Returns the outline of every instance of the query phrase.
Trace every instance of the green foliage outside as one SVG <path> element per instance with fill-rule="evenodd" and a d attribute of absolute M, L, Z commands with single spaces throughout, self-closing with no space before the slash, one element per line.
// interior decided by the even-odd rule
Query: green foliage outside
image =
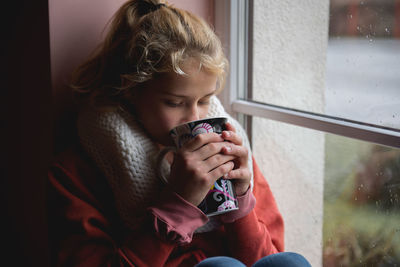
<path fill-rule="evenodd" d="M 342 137 L 331 135 L 326 135 L 326 144 L 325 187 L 324 198 L 324 227 L 323 238 L 324 256 L 323 261 L 325 267 L 350 266 L 400 266 L 400 150 L 392 149 Z"/>

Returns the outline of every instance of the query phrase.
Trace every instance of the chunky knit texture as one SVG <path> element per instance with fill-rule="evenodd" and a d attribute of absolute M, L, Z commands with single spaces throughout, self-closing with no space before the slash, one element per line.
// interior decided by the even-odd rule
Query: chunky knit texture
<path fill-rule="evenodd" d="M 164 185 L 156 174 L 156 159 L 160 150 L 157 144 L 152 141 L 133 116 L 122 109 L 103 111 L 87 108 L 80 112 L 77 123 L 79 137 L 82 145 L 98 166 L 110 183 L 115 199 L 118 211 L 124 223 L 129 227 L 133 229 L 139 225 L 145 214 L 146 209 L 159 194 Z M 249 149 L 249 165 L 253 174 L 252 160 L 249 143 L 246 133 L 239 123 L 226 113 L 218 98 L 213 96 L 207 117 L 228 117 L 228 121 L 236 128 L 237 132 L 243 139 L 244 145 Z M 204 232 L 214 230 L 219 224 L 215 217 L 210 217 L 210 221 L 205 225 L 197 229 L 196 232 Z M 163 165 L 163 173 L 169 174 L 169 165 L 165 159 Z M 252 177 L 251 188 L 253 183 Z"/>

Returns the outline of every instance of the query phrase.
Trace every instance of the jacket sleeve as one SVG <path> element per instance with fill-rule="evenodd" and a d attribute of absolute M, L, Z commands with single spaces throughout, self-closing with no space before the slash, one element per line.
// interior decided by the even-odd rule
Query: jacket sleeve
<path fill-rule="evenodd" d="M 225 224 L 229 247 L 233 256 L 249 266 L 262 257 L 279 252 L 284 251 L 284 223 L 272 193 L 268 184 L 253 158 L 254 180 L 254 184 L 253 193 L 256 199 L 255 208 L 245 216 L 231 223 Z"/>
<path fill-rule="evenodd" d="M 156 205 L 148 209 L 146 221 L 137 231 L 128 231 L 122 225 L 113 205 L 113 199 L 112 194 L 105 179 L 98 173 L 93 174 L 93 169 L 74 159 L 72 163 L 64 162 L 52 165 L 48 175 L 48 203 L 49 235 L 52 259 L 52 266 L 83 266 L 87 267 L 98 266 L 164 266 L 174 248 L 179 244 L 190 242 L 194 230 L 209 220 L 195 207 L 191 207 L 173 192 L 165 192 L 160 196 L 159 203 L 172 202 L 173 206 L 165 207 L 161 205 Z M 181 209 L 180 217 L 168 217 L 169 213 L 176 214 L 175 209 Z M 190 214 L 191 218 L 183 215 Z M 166 198 L 167 202 L 160 198 Z M 180 223 L 182 220 L 185 224 Z M 186 227 L 178 227 L 182 225 Z"/>

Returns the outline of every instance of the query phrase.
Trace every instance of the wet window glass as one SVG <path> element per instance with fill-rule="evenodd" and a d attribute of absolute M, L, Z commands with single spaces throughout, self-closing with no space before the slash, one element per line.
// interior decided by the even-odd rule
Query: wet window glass
<path fill-rule="evenodd" d="M 333 135 L 326 135 L 325 180 L 324 191 L 323 266 L 400 266 L 400 150 Z"/>
<path fill-rule="evenodd" d="M 329 34 L 327 65 L 327 80 L 325 96 L 327 114 L 393 128 L 400 129 L 400 13 L 400 1 L 389 0 L 350 1 L 333 0 L 330 3 L 330 11 Z"/>
<path fill-rule="evenodd" d="M 254 0 L 253 28 L 254 36 L 252 41 L 254 78 L 252 89 L 249 99 L 256 101 L 360 122 L 400 130 L 400 0 L 362 0 L 329 0 L 329 28 L 325 36 L 313 36 L 313 40 L 297 37 L 309 35 L 314 26 L 321 23 L 316 13 L 314 17 L 297 15 L 308 11 L 297 5 L 296 9 L 280 12 L 279 2 Z M 318 75 L 325 76 L 325 83 L 319 83 L 320 76 L 315 76 L 315 69 L 326 69 Z M 275 23 L 281 31 L 272 32 L 267 23 Z M 280 63 L 288 57 L 295 59 L 292 64 L 284 65 Z M 326 62 L 321 62 L 318 57 L 326 52 Z M 324 1 L 320 1 L 318 10 L 325 10 Z M 299 21 L 288 28 L 286 21 Z M 272 81 L 266 77 L 276 77 Z M 278 11 L 269 11 L 276 7 Z M 275 13 L 280 15 L 274 19 Z M 326 37 L 329 41 L 326 47 Z"/>
<path fill-rule="evenodd" d="M 326 139 L 325 179 L 324 192 L 324 251 L 323 258 L 324 266 L 400 266 L 400 150 L 327 134 Z M 330 15 L 325 98 L 326 102 L 325 110 L 327 114 L 396 129 L 400 127 L 400 1 L 390 0 L 349 1 L 333 0 L 330 3 Z"/>
<path fill-rule="evenodd" d="M 253 153 L 275 196 L 285 219 L 286 249 L 302 253 L 317 266 L 331 267 L 346 266 L 400 266 L 400 149 L 388 147 L 331 134 L 257 117 L 253 117 Z M 319 251 L 312 251 L 310 244 L 322 244 Z M 322 231 L 319 230 L 322 221 Z"/>
<path fill-rule="evenodd" d="M 246 99 L 296 110 L 331 116 L 343 120 L 350 120 L 358 124 L 366 124 L 375 128 L 386 128 L 393 132 L 400 131 L 400 0 L 329 0 L 329 7 L 322 1 L 312 3 L 319 6 L 311 12 L 307 3 L 284 6 L 289 2 L 254 0 L 251 23 L 251 52 L 250 61 L 251 85 Z M 251 126 L 254 155 L 275 194 L 286 222 L 286 239 L 287 249 L 297 251 L 308 257 L 317 266 L 333 267 L 340 266 L 400 266 L 400 151 L 398 142 L 390 147 L 300 127 L 264 118 L 253 116 Z M 327 23 L 323 27 L 324 17 L 315 10 L 326 10 L 330 13 Z M 320 34 L 325 26 L 326 34 Z"/>

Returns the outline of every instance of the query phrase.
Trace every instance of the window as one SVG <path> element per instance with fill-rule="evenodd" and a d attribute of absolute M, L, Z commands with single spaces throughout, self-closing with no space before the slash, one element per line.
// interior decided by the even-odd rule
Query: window
<path fill-rule="evenodd" d="M 216 29 L 227 49 L 231 65 L 231 73 L 227 87 L 221 99 L 231 114 L 236 115 L 246 128 L 253 144 L 253 152 L 259 165 L 271 186 L 286 222 L 286 249 L 300 252 L 310 259 L 313 266 L 339 266 L 400 264 L 400 218 L 398 214 L 400 189 L 400 79 L 400 17 L 400 1 L 362 1 L 314 0 L 308 1 L 222 0 L 216 2 Z"/>

